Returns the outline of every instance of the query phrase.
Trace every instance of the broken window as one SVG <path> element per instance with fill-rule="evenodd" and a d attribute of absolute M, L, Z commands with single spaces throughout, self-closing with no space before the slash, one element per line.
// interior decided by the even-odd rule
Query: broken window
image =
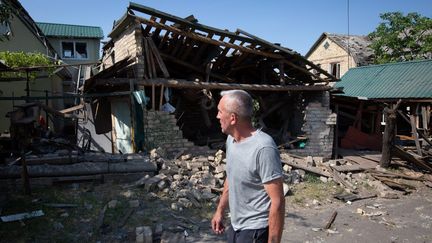
<path fill-rule="evenodd" d="M 329 70 L 332 75 L 339 79 L 340 77 L 340 63 L 330 63 L 330 70 Z"/>
<path fill-rule="evenodd" d="M 88 57 L 87 50 L 87 43 L 83 42 L 62 42 L 62 57 L 65 58 L 84 59 L 85 59 Z"/>

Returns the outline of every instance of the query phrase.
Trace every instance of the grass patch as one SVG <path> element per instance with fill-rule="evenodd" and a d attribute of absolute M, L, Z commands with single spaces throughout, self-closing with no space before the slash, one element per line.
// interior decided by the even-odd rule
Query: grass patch
<path fill-rule="evenodd" d="M 292 190 L 292 195 L 289 197 L 287 197 L 287 201 L 298 205 L 302 205 L 310 202 L 315 199 L 323 203 L 325 199 L 330 198 L 334 194 L 343 190 L 344 189 L 337 185 L 333 181 L 324 183 L 320 180 L 318 176 L 308 173 L 304 176 L 304 182 L 297 184 L 293 185 Z"/>

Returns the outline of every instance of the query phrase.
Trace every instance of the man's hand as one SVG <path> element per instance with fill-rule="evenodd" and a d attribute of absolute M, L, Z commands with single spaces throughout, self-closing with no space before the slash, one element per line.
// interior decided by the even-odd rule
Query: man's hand
<path fill-rule="evenodd" d="M 285 200 L 283 192 L 283 182 L 282 178 L 278 178 L 264 184 L 265 189 L 270 198 L 271 202 L 269 213 L 269 237 L 268 242 L 277 243 L 281 242 L 281 239 L 283 230 L 285 215 Z"/>
<path fill-rule="evenodd" d="M 228 180 L 226 179 L 224 184 L 224 188 L 217 208 L 215 213 L 212 219 L 211 224 L 213 230 L 216 234 L 220 234 L 224 233 L 225 227 L 223 224 L 223 222 L 225 210 L 228 206 L 229 202 L 228 201 Z"/>
<path fill-rule="evenodd" d="M 223 215 L 221 213 L 217 212 L 216 212 L 213 217 L 211 223 L 213 231 L 217 234 L 221 234 L 224 233 L 225 228 L 223 224 Z"/>

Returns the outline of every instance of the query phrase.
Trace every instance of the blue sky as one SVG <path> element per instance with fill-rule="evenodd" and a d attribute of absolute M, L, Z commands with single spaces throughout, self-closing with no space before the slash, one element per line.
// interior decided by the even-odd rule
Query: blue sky
<path fill-rule="evenodd" d="M 347 0 L 269 0 L 265 1 L 251 0 L 155 0 L 135 0 L 134 2 L 166 12 L 181 17 L 185 17 L 192 14 L 203 24 L 223 29 L 234 31 L 238 28 L 272 42 L 279 43 L 304 55 L 318 38 L 322 32 L 344 34 L 348 33 Z M 105 37 L 110 32 L 113 22 L 124 14 L 130 1 L 114 0 L 19 0 L 36 22 L 44 22 L 98 26 L 102 27 Z M 432 18 L 432 0 L 349 0 L 349 24 L 350 34 L 365 35 L 373 31 L 380 22 L 379 14 L 392 11 L 400 11 L 404 13 L 417 12 L 424 16 Z"/>

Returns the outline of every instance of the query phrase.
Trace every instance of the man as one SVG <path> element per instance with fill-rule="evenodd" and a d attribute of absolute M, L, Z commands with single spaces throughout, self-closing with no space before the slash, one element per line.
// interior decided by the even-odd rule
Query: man
<path fill-rule="evenodd" d="M 224 184 L 224 188 L 216 211 L 211 222 L 213 231 L 217 234 L 222 234 L 225 230 L 223 223 L 224 212 L 229 205 L 231 216 L 231 226 L 227 230 L 228 242 L 246 243 L 255 242 L 280 242 L 284 223 L 285 202 L 283 192 L 283 184 L 280 156 L 276 146 L 272 138 L 260 130 L 256 130 L 251 123 L 251 118 L 253 111 L 252 97 L 246 92 L 241 90 L 221 91 L 222 97 L 218 105 L 218 113 L 217 117 L 220 121 L 222 132 L 228 135 L 226 144 L 227 172 L 227 177 Z"/>

